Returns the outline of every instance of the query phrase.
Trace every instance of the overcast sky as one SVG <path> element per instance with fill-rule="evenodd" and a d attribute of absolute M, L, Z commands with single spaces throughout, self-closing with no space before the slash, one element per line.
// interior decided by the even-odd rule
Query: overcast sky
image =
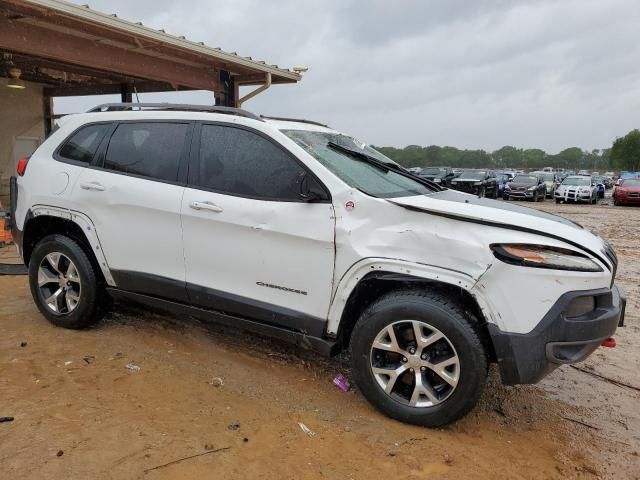
<path fill-rule="evenodd" d="M 640 126 L 640 0 L 501 1 L 337 0 L 179 0 L 88 0 L 92 8 L 178 35 L 282 66 L 304 65 L 311 68 L 299 85 L 275 86 L 243 106 L 258 113 L 317 119 L 376 145 L 432 144 L 492 150 L 504 145 L 542 148 L 552 153 L 573 145 L 588 149 L 609 147 L 614 138 Z M 178 96 L 178 100 L 206 103 L 211 97 L 199 91 Z M 60 111 L 85 107 L 86 103 L 56 103 Z M 162 96 L 161 100 L 177 100 L 174 94 Z"/>

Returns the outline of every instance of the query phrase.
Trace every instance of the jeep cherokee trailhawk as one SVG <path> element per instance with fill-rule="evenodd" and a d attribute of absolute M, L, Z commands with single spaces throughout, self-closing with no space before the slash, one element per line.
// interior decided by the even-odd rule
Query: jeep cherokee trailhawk
<path fill-rule="evenodd" d="M 41 313 L 56 325 L 76 329 L 90 326 L 106 311 L 112 298 L 127 299 L 273 336 L 329 355 L 350 348 L 356 384 L 367 399 L 388 416 L 418 425 L 439 426 L 460 418 L 475 405 L 485 386 L 489 362 L 497 362 L 505 384 L 535 383 L 559 365 L 583 360 L 623 323 L 625 298 L 613 282 L 618 261 L 609 244 L 575 223 L 550 214 L 447 189 L 409 173 L 366 144 L 323 125 L 307 121 L 261 117 L 239 109 L 160 104 L 117 104 L 98 107 L 89 113 L 64 117 L 62 124 L 29 159 L 21 160 L 11 184 L 11 220 L 14 237 L 29 272 L 31 291 Z"/>

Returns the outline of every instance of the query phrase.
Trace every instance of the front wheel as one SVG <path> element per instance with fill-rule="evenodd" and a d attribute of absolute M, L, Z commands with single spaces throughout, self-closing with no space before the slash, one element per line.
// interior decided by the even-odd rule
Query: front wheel
<path fill-rule="evenodd" d="M 52 323 L 58 326 L 75 329 L 86 328 L 99 320 L 105 312 L 108 299 L 98 268 L 89 258 L 81 246 L 75 241 L 65 236 L 55 234 L 46 237 L 37 244 L 32 253 L 29 264 L 29 280 L 32 296 L 40 312 Z"/>
<path fill-rule="evenodd" d="M 366 309 L 357 322 L 351 337 L 351 347 L 355 381 L 366 398 L 385 415 L 404 422 L 430 427 L 438 427 L 452 422 L 462 417 L 474 407 L 485 387 L 488 367 L 487 356 L 473 322 L 458 305 L 446 296 L 427 291 L 400 291 L 387 294 Z"/>

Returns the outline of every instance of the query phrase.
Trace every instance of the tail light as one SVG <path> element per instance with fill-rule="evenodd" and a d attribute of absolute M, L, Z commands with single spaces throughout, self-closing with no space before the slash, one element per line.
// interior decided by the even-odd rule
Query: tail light
<path fill-rule="evenodd" d="M 27 166 L 29 159 L 29 157 L 25 157 L 21 159 L 20 159 L 17 165 L 17 173 L 19 176 L 23 176 L 25 174 Z"/>

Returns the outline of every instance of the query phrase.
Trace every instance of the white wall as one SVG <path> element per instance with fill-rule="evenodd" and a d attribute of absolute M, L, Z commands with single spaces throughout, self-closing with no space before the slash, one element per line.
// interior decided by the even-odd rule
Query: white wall
<path fill-rule="evenodd" d="M 36 84 L 26 83 L 27 88 L 22 90 L 7 88 L 7 79 L 0 79 L 0 202 L 8 210 L 8 188 L 9 178 L 15 174 L 15 143 L 17 137 L 26 137 L 44 139 L 44 121 L 42 87 Z"/>

